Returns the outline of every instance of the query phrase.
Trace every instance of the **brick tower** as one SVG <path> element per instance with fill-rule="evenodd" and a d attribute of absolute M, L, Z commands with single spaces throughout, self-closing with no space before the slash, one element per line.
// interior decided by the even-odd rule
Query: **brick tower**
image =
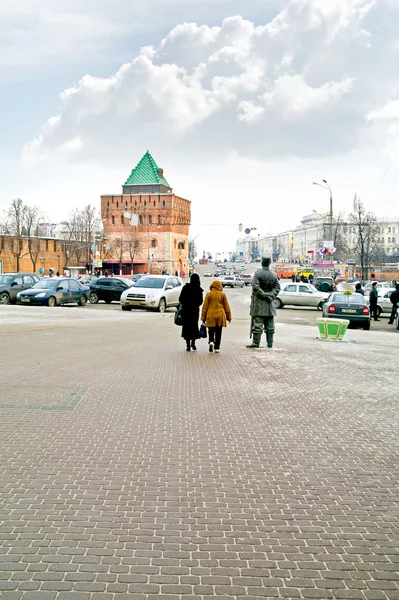
<path fill-rule="evenodd" d="M 126 275 L 147 272 L 156 274 L 163 272 L 185 274 L 189 273 L 188 252 L 188 234 L 191 221 L 191 202 L 175 195 L 164 176 L 163 169 L 157 165 L 151 154 L 147 150 L 122 187 L 122 195 L 101 195 L 101 214 L 103 223 L 105 242 L 103 261 L 103 270 Z"/>

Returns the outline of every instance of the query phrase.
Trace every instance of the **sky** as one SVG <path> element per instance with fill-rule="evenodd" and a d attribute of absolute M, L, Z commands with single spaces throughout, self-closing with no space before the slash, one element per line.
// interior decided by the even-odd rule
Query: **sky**
<path fill-rule="evenodd" d="M 306 213 L 329 210 L 329 192 L 311 184 L 326 179 L 333 190 L 334 212 L 349 211 L 356 192 L 377 216 L 398 217 L 397 192 L 399 185 L 399 80 L 396 73 L 399 59 L 399 2 L 395 0 L 145 0 L 1 0 L 0 13 L 0 210 L 6 209 L 13 198 L 20 197 L 29 205 L 39 205 L 53 222 L 65 219 L 74 208 L 91 204 L 99 207 L 101 193 L 120 193 L 123 182 L 148 148 L 176 193 L 192 201 L 192 233 L 200 252 L 233 251 L 239 226 L 256 227 L 259 234 L 280 232 L 296 227 Z"/>

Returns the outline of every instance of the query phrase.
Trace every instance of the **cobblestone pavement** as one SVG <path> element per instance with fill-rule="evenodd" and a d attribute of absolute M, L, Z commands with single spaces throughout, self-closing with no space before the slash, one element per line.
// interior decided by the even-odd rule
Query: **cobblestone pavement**
<path fill-rule="evenodd" d="M 0 433 L 1 455 L 0 600 L 164 600 L 266 598 L 399 600 L 399 482 L 398 351 L 392 333 L 348 331 L 348 341 L 337 343 L 319 341 L 314 327 L 279 324 L 274 350 L 248 351 L 248 320 L 237 318 L 225 332 L 220 355 L 208 354 L 205 341 L 198 342 L 199 352 L 186 353 L 172 315 L 73 308 L 44 309 L 1 307 Z"/>

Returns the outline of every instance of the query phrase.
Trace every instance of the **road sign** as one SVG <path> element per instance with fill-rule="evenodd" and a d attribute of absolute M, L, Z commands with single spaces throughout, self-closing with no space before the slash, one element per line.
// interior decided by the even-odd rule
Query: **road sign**
<path fill-rule="evenodd" d="M 246 228 L 245 230 L 245 234 L 249 235 L 251 233 L 251 229 L 250 228 Z"/>
<path fill-rule="evenodd" d="M 102 268 L 103 264 L 103 263 L 102 259 L 98 259 L 97 264 L 98 268 Z"/>

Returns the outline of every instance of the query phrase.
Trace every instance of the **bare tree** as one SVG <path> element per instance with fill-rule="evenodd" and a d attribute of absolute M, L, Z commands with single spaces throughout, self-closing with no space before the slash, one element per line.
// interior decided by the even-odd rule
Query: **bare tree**
<path fill-rule="evenodd" d="M 27 206 L 25 213 L 25 223 L 27 239 L 27 244 L 28 250 L 32 264 L 32 269 L 35 273 L 37 262 L 39 257 L 41 246 L 41 241 L 39 237 L 40 225 L 46 217 L 44 216 L 39 207 L 35 206 L 31 207 Z"/>
<path fill-rule="evenodd" d="M 18 198 L 13 200 L 6 214 L 5 231 L 13 238 L 9 240 L 10 242 L 10 246 L 16 260 L 16 270 L 20 271 L 20 261 L 22 257 L 28 254 L 28 251 L 24 249 L 27 232 L 26 227 L 26 216 L 28 208 L 22 199 Z"/>
<path fill-rule="evenodd" d="M 137 254 L 141 251 L 140 239 L 137 233 L 137 227 L 134 227 L 134 231 L 131 232 L 126 241 L 126 250 L 128 254 L 130 259 L 131 269 L 131 274 L 134 275 L 134 259 Z"/>
<path fill-rule="evenodd" d="M 116 257 L 118 261 L 119 265 L 119 272 L 121 272 L 123 263 L 124 254 L 128 251 L 129 247 L 129 240 L 124 232 L 114 235 L 111 241 L 110 239 L 112 255 Z"/>
<path fill-rule="evenodd" d="M 70 214 L 68 219 L 62 223 L 64 229 L 63 236 L 68 243 L 63 245 L 63 249 L 65 265 L 67 265 L 72 254 L 74 255 L 78 265 L 84 258 L 89 265 L 94 256 L 91 256 L 91 250 L 95 240 L 95 235 L 99 228 L 101 221 L 97 209 L 89 204 L 82 209 L 74 209 Z"/>
<path fill-rule="evenodd" d="M 370 268 L 376 255 L 377 247 L 377 232 L 378 228 L 376 218 L 374 214 L 366 210 L 363 202 L 356 194 L 353 201 L 353 211 L 350 215 L 350 221 L 356 230 L 356 238 L 355 245 L 353 249 L 360 263 L 361 269 L 361 276 L 363 280 L 367 280 Z"/>

